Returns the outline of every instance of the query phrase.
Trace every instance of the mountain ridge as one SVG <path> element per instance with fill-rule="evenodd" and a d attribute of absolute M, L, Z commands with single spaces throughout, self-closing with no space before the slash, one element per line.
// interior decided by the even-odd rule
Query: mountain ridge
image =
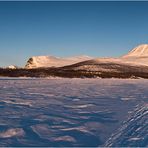
<path fill-rule="evenodd" d="M 93 59 L 94 58 L 85 55 L 81 55 L 81 56 L 68 57 L 64 58 L 60 57 L 48 56 L 34 56 L 28 59 L 30 60 L 27 61 L 27 65 L 26 63 L 25 68 L 34 68 L 49 67 L 60 67 L 73 64 L 87 60 Z"/>
<path fill-rule="evenodd" d="M 131 57 L 148 57 L 148 44 L 140 44 L 142 45 L 138 45 L 138 46 L 134 48 L 125 55 L 123 56 L 124 58 Z"/>
<path fill-rule="evenodd" d="M 28 59 L 27 63 L 25 66 L 25 68 L 34 68 L 51 67 L 61 67 L 69 65 L 72 65 L 81 62 L 90 60 L 94 60 L 99 63 L 105 62 L 106 63 L 117 63 L 135 65 L 141 65 L 148 66 L 148 44 L 142 44 L 134 48 L 125 55 L 121 56 L 121 57 L 103 58 L 95 58 L 84 55 L 79 56 L 69 57 L 64 58 L 52 56 L 51 55 L 47 56 L 34 56 Z"/>
<path fill-rule="evenodd" d="M 82 78 L 86 77 L 91 78 L 97 77 L 102 78 L 144 78 L 148 79 L 148 62 L 147 49 L 147 45 L 143 45 L 136 48 L 135 48 L 125 56 L 114 58 L 94 58 L 86 56 L 80 56 L 65 58 L 56 57 L 52 56 L 43 56 L 33 57 L 28 60 L 25 68 L 9 69 L 0 68 L 0 76 L 21 77 L 54 77 L 75 78 Z"/>

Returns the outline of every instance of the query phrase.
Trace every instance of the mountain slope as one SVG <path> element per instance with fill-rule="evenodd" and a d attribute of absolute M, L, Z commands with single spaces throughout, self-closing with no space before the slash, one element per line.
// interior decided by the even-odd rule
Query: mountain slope
<path fill-rule="evenodd" d="M 148 44 L 144 44 L 140 45 L 136 47 L 127 54 L 123 56 L 120 58 L 123 62 L 130 63 L 137 65 L 143 65 L 148 66 Z"/>
<path fill-rule="evenodd" d="M 140 45 L 132 50 L 127 54 L 121 57 L 117 58 L 98 58 L 90 60 L 85 62 L 86 61 L 76 64 L 72 65 L 72 66 L 75 70 L 79 70 L 96 71 L 101 71 L 99 70 L 105 71 L 116 70 L 117 72 L 117 67 L 122 67 L 122 68 L 127 70 L 127 67 L 142 67 L 140 66 L 147 68 L 148 64 L 148 44 L 142 44 L 144 45 Z M 102 65 L 105 65 L 106 68 L 103 68 Z"/>
<path fill-rule="evenodd" d="M 133 57 L 147 57 L 148 59 L 148 44 L 143 44 L 141 45 L 140 45 L 136 47 L 127 54 L 128 55 L 123 56 L 124 58 Z"/>
<path fill-rule="evenodd" d="M 140 45 L 132 50 L 127 54 L 121 57 L 117 58 L 98 58 L 94 59 L 90 57 L 86 56 L 82 56 L 66 58 L 62 58 L 50 56 L 39 56 L 30 58 L 27 63 L 25 67 L 25 68 L 29 69 L 36 68 L 40 68 L 57 67 L 61 67 L 60 70 L 80 71 L 95 72 L 114 72 L 118 73 L 118 72 L 122 73 L 124 72 L 128 73 L 128 72 L 132 73 L 132 72 L 136 73 L 145 72 L 147 73 L 148 65 L 148 45 L 146 44 L 142 44 L 144 45 Z"/>
<path fill-rule="evenodd" d="M 121 73 L 130 73 L 134 72 L 138 73 L 142 72 L 146 73 L 144 72 L 148 73 L 148 66 L 131 64 L 126 63 L 122 62 L 117 59 L 103 59 L 99 60 L 96 59 L 92 60 L 85 61 L 71 65 L 67 66 L 61 67 L 61 69 L 68 70 L 80 71 L 93 72 L 103 72 L 107 73 L 105 72 L 112 73 L 110 72 Z"/>
<path fill-rule="evenodd" d="M 25 68 L 34 68 L 49 67 L 60 67 L 73 64 L 84 61 L 92 59 L 93 58 L 88 56 L 82 55 L 84 56 L 79 56 L 73 57 L 63 58 L 51 56 L 35 56 L 31 58 L 28 60 L 26 65 Z"/>

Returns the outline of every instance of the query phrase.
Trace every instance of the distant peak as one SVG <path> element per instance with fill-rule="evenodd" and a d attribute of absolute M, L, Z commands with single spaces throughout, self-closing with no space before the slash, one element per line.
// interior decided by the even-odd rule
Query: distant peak
<path fill-rule="evenodd" d="M 26 63 L 25 68 L 31 68 L 46 67 L 60 67 L 73 64 L 84 61 L 92 59 L 93 58 L 86 55 L 71 57 L 62 58 L 60 57 L 56 57 L 49 55 L 47 56 L 34 56 L 28 59 L 30 60 L 27 61 L 27 65 Z"/>
<path fill-rule="evenodd" d="M 138 46 L 131 50 L 127 55 L 123 56 L 124 57 L 148 57 L 148 44 L 142 44 Z"/>

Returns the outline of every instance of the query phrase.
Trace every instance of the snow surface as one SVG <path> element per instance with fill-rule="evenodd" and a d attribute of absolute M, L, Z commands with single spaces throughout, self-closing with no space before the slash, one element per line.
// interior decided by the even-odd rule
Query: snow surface
<path fill-rule="evenodd" d="M 87 56 L 83 55 L 82 56 L 78 56 L 74 57 L 63 58 L 51 56 L 36 56 L 32 57 L 32 63 L 27 62 L 26 67 L 27 68 L 32 68 L 47 67 L 60 67 L 74 64 L 80 62 L 92 59 L 92 57 Z"/>
<path fill-rule="evenodd" d="M 148 122 L 148 104 L 147 100 L 148 96 L 148 80 L 140 79 L 142 80 L 104 79 L 62 79 L 54 78 L 50 79 L 12 78 L 0 78 L 0 146 L 51 146 L 49 147 L 58 146 L 73 146 L 77 147 L 84 146 L 90 147 L 97 146 L 139 146 L 148 146 L 147 136 Z"/>
<path fill-rule="evenodd" d="M 123 123 L 123 125 L 118 129 L 116 133 L 112 135 L 110 139 L 106 142 L 105 146 L 108 147 L 116 147 L 120 145 L 120 146 L 125 147 L 144 147 L 148 146 L 148 103 L 140 105 L 139 106 L 138 104 L 136 108 L 129 117 L 127 121 Z"/>

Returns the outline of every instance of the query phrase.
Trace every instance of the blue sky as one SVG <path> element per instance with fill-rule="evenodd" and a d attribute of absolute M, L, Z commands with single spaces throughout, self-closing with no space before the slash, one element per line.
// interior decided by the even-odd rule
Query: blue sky
<path fill-rule="evenodd" d="M 51 55 L 64 57 L 76 55 L 88 55 L 96 57 L 114 57 L 122 55 L 127 53 L 131 49 L 139 44 L 148 43 L 148 2 L 83 2 L 85 1 L 79 2 L 35 2 L 0 2 L 0 66 L 7 66 L 13 64 L 20 66 L 23 66 L 28 58 L 34 55 Z"/>

